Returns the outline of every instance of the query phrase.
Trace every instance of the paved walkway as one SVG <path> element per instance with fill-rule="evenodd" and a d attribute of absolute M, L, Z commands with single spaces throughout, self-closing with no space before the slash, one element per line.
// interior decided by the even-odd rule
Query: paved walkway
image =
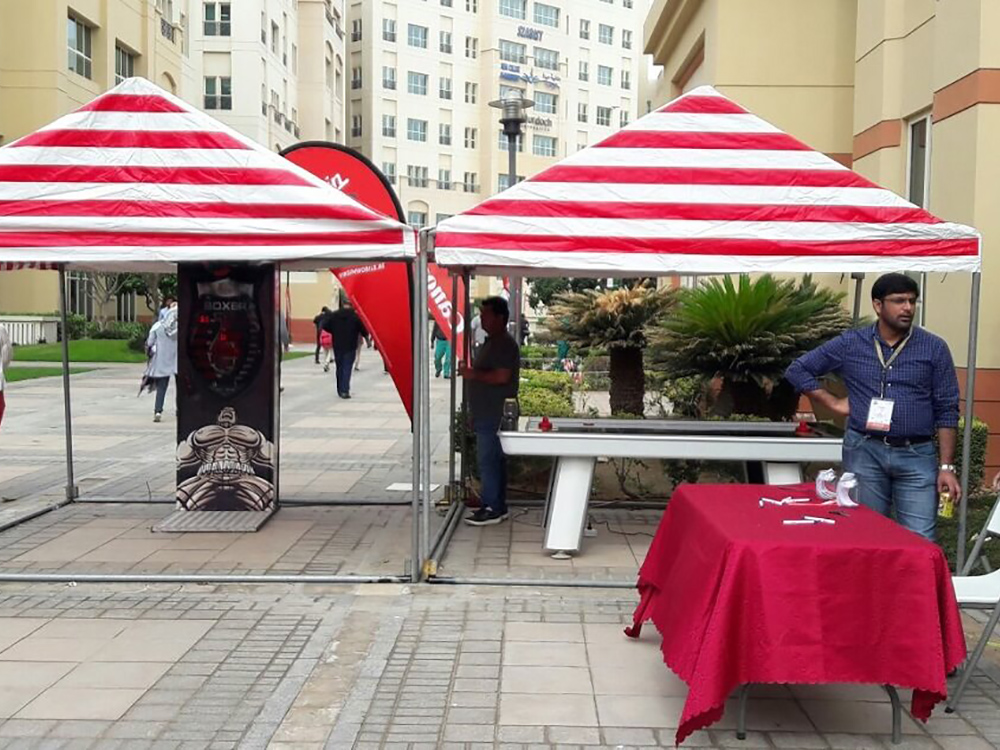
<path fill-rule="evenodd" d="M 671 747 L 686 689 L 663 665 L 653 627 L 637 643 L 621 635 L 637 600 L 634 590 L 386 584 L 357 586 L 271 585 L 11 584 L 0 584 L 0 748 L 273 748 L 277 750 L 533 750 Z M 283 431 L 286 498 L 323 502 L 351 500 L 362 505 L 287 507 L 257 535 L 159 535 L 148 527 L 168 512 L 172 475 L 173 419 L 154 425 L 149 398 L 136 399 L 137 368 L 110 368 L 73 377 L 80 482 L 85 498 L 118 501 L 74 504 L 0 533 L 0 572 L 155 572 L 362 573 L 403 571 L 409 554 L 409 508 L 371 504 L 401 497 L 385 487 L 410 480 L 409 439 L 401 410 L 381 369 L 363 370 L 350 403 L 329 398 L 333 386 L 309 361 L 299 360 L 286 369 Z M 889 703 L 879 688 L 859 686 L 763 687 L 752 694 L 747 741 L 735 740 L 733 712 L 684 746 L 723 748 L 919 748 L 979 750 L 1000 745 L 1000 672 L 992 650 L 955 716 L 938 711 L 927 726 L 905 719 L 903 745 L 889 745 Z M 659 514 L 601 509 L 594 515 L 598 533 L 570 563 L 552 561 L 541 552 L 538 509 L 519 508 L 512 523 L 489 529 L 460 528 L 440 571 L 446 575 L 634 580 Z M 0 521 L 62 497 L 61 406 L 58 381 L 44 380 L 12 385 L 0 446 L 0 496 L 17 498 L 0 506 Z M 434 381 L 435 482 L 446 478 L 446 382 Z"/>

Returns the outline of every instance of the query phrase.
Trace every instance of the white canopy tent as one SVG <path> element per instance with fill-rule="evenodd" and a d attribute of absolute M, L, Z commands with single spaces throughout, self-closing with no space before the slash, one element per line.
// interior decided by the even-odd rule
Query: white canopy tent
<path fill-rule="evenodd" d="M 606 138 L 471 209 L 442 222 L 434 231 L 435 262 L 459 270 L 509 275 L 616 276 L 774 272 L 844 273 L 866 271 L 972 272 L 972 287 L 963 456 L 970 452 L 982 238 L 975 229 L 938 218 L 800 142 L 706 85 L 682 96 Z M 966 460 L 961 471 L 963 492 L 959 538 L 964 540 L 969 466 Z M 959 543 L 958 560 L 961 568 L 965 545 Z"/>
<path fill-rule="evenodd" d="M 279 263 L 282 269 L 319 269 L 377 261 L 418 262 L 415 232 L 409 227 L 373 211 L 304 170 L 146 80 L 132 77 L 73 113 L 0 149 L 0 272 L 26 268 L 59 269 L 60 301 L 65 331 L 65 270 L 164 271 L 186 262 Z M 67 342 L 63 335 L 63 353 L 67 454 L 67 502 L 75 499 Z M 413 555 L 418 555 L 418 473 L 423 457 L 422 431 L 414 428 Z M 415 580 L 421 566 L 414 560 L 410 576 Z M 421 378 L 415 373 L 415 388 L 421 388 Z M 416 284 L 414 310 L 419 308 Z"/>

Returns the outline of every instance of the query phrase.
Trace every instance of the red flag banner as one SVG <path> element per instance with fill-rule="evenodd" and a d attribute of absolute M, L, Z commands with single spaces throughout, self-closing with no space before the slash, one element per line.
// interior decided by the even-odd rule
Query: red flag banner
<path fill-rule="evenodd" d="M 412 281 L 408 265 L 403 262 L 380 262 L 372 264 L 332 269 L 380 351 L 402 401 L 412 420 L 413 413 L 413 359 L 411 285 Z M 291 147 L 281 152 L 286 158 L 332 185 L 366 206 L 385 215 L 405 222 L 403 211 L 388 180 L 366 157 L 350 148 L 326 142 L 305 142 Z"/>
<path fill-rule="evenodd" d="M 452 278 L 446 270 L 433 263 L 428 264 L 428 299 L 431 313 L 452 344 L 459 359 L 464 358 L 464 333 L 466 324 L 461 301 L 465 299 L 464 283 L 462 279 L 458 278 L 458 294 L 456 299 L 452 300 Z M 452 341 L 452 325 L 451 318 L 453 305 L 457 306 L 456 317 L 456 341 Z"/>

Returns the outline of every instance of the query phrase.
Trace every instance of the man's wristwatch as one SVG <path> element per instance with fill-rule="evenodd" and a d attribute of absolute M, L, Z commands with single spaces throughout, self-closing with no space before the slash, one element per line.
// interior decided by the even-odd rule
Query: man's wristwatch
<path fill-rule="evenodd" d="M 938 467 L 940 471 L 948 471 L 954 473 L 956 470 L 956 466 L 953 464 L 942 464 Z"/>

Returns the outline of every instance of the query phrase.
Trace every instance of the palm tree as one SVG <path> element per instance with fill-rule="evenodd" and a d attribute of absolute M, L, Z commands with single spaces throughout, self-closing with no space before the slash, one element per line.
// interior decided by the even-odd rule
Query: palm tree
<path fill-rule="evenodd" d="M 672 377 L 698 376 L 707 380 L 720 379 L 722 387 L 716 406 L 717 413 L 753 414 L 774 419 L 787 419 L 795 414 L 798 394 L 783 379 L 783 372 L 794 359 L 851 327 L 851 317 L 841 304 L 845 294 L 818 287 L 808 275 L 800 281 L 780 281 L 768 274 L 754 280 L 742 274 L 735 285 L 731 277 L 709 278 L 696 288 L 683 290 L 672 313 L 652 335 L 655 361 L 669 371 Z"/>
<path fill-rule="evenodd" d="M 561 294 L 554 301 L 546 325 L 555 337 L 564 339 L 584 350 L 607 350 L 610 361 L 610 402 L 612 414 L 642 415 L 644 411 L 645 380 L 643 362 L 643 351 L 647 344 L 646 328 L 662 316 L 672 303 L 673 295 L 669 290 L 657 290 L 653 284 L 641 283 L 633 286 L 606 290 L 588 290 Z"/>

